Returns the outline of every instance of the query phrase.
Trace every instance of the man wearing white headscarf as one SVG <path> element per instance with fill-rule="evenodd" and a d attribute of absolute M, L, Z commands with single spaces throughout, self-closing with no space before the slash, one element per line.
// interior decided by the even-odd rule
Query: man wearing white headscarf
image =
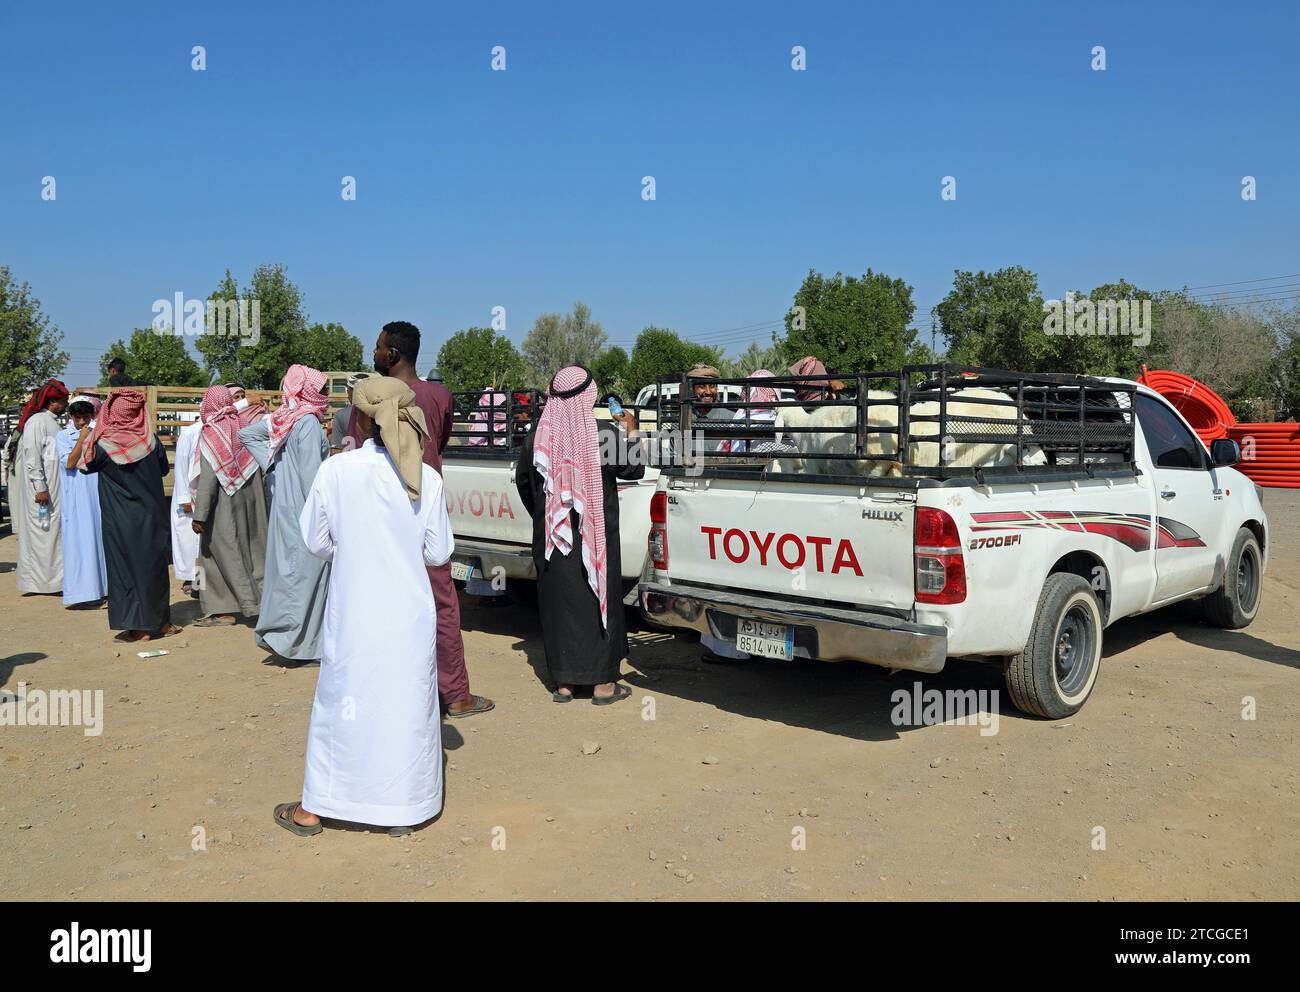
<path fill-rule="evenodd" d="M 443 802 L 435 601 L 425 568 L 447 563 L 454 547 L 440 474 L 421 460 L 428 429 L 410 388 L 393 377 L 372 377 L 354 387 L 354 418 L 365 439 L 360 448 L 323 461 L 316 474 L 300 517 L 301 536 L 310 553 L 331 563 L 320 672 L 311 714 L 302 800 L 275 807 L 275 823 L 302 837 L 321 832 L 321 818 L 384 826 L 399 834 L 438 815 Z"/>
<path fill-rule="evenodd" d="M 61 490 L 62 546 L 64 567 L 63 600 L 65 606 L 102 602 L 107 595 L 107 579 L 102 535 L 98 480 L 77 471 L 83 447 L 93 431 L 101 400 L 96 396 L 77 394 L 70 399 L 68 409 L 71 424 L 56 435 L 56 449 L 61 466 Z"/>
<path fill-rule="evenodd" d="M 182 582 L 185 592 L 198 596 L 193 589 L 200 543 L 199 536 L 193 529 L 193 511 L 190 472 L 195 460 L 199 437 L 203 429 L 203 422 L 199 419 L 180 428 L 176 437 L 170 522 L 171 528 L 172 566 L 176 578 Z"/>

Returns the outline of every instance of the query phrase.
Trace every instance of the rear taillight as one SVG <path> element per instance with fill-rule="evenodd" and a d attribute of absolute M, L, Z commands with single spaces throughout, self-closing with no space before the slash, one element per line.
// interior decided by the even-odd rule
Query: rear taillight
<path fill-rule="evenodd" d="M 955 520 L 945 511 L 933 508 L 922 507 L 917 510 L 914 531 L 915 589 L 917 602 L 936 604 L 952 604 L 964 602 L 966 596 L 966 577 L 960 537 Z"/>
<path fill-rule="evenodd" d="M 648 539 L 648 553 L 653 567 L 660 571 L 668 571 L 667 508 L 666 492 L 656 492 L 652 497 L 650 507 L 651 526 Z"/>

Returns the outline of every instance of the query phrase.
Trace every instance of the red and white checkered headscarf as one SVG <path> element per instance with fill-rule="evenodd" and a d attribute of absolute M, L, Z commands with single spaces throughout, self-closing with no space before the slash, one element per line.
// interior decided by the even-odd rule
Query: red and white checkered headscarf
<path fill-rule="evenodd" d="M 554 549 L 567 556 L 574 548 L 570 511 L 578 511 L 582 560 L 590 586 L 598 602 L 603 626 L 607 626 L 606 541 L 598 435 L 594 409 L 598 389 L 589 371 L 576 365 L 557 371 L 536 428 L 533 465 L 544 480 L 545 501 L 544 510 L 545 558 L 549 560 Z"/>
<path fill-rule="evenodd" d="M 213 469 L 224 492 L 232 496 L 257 470 L 257 462 L 237 436 L 242 425 L 239 412 L 234 409 L 229 388 L 223 385 L 213 385 L 205 391 L 200 408 L 200 416 L 203 424 L 191 473 L 192 482 L 199 476 L 199 457 L 205 457 Z"/>
<path fill-rule="evenodd" d="M 494 407 L 493 422 L 490 431 L 494 436 L 492 442 L 493 446 L 504 446 L 508 443 L 507 412 L 505 408 L 508 402 L 507 394 L 485 388 L 478 399 L 478 407 Z M 489 429 L 487 413 L 474 412 L 470 414 L 471 430 L 476 436 L 471 437 L 468 443 L 472 446 L 487 446 Z"/>
<path fill-rule="evenodd" d="M 779 398 L 776 388 L 746 384 L 742 391 L 743 399 L 754 404 L 767 404 L 777 402 Z M 755 420 L 774 421 L 777 415 L 777 409 L 768 405 L 738 409 L 732 418 L 736 420 Z M 762 378 L 773 377 L 774 373 L 765 369 L 758 369 L 749 378 Z M 719 446 L 720 451 L 729 452 L 736 449 L 735 444 L 732 440 L 725 440 Z"/>
<path fill-rule="evenodd" d="M 148 421 L 147 401 L 144 391 L 131 389 L 113 391 L 99 409 L 93 431 L 83 446 L 78 467 L 83 468 L 89 464 L 97 444 L 102 445 L 106 454 L 116 463 L 124 465 L 137 462 L 154 451 L 155 437 Z"/>
<path fill-rule="evenodd" d="M 287 370 L 282 383 L 283 402 L 271 415 L 270 427 L 269 456 L 272 461 L 283 445 L 297 421 L 307 416 L 322 418 L 328 407 L 328 397 L 320 391 L 327 380 L 322 372 L 300 364 L 294 364 Z"/>

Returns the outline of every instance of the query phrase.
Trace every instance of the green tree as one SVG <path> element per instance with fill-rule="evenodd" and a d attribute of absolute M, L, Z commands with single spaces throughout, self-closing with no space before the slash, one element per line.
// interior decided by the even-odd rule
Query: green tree
<path fill-rule="evenodd" d="M 522 356 L 510 340 L 489 328 L 474 327 L 456 332 L 444 342 L 438 353 L 437 363 L 445 385 L 453 392 L 474 391 L 490 387 L 509 389 L 525 387 L 528 383 L 528 369 Z"/>
<path fill-rule="evenodd" d="M 629 356 L 622 347 L 615 346 L 605 349 L 590 366 L 596 382 L 603 393 L 614 392 L 624 395 L 628 391 L 626 379 L 629 366 Z M 624 397 L 631 403 L 631 397 Z"/>
<path fill-rule="evenodd" d="M 661 376 L 682 374 L 695 364 L 702 362 L 717 366 L 721 360 L 721 349 L 684 341 L 672 330 L 648 326 L 638 335 L 631 354 L 625 379 L 628 393 L 634 395 Z"/>
<path fill-rule="evenodd" d="M 183 336 L 175 334 L 170 327 L 161 332 L 151 328 L 133 329 L 129 341 L 117 340 L 112 343 L 100 360 L 101 376 L 99 385 L 108 386 L 107 362 L 114 357 L 125 360 L 128 375 L 142 383 L 156 385 L 197 387 L 208 384 L 208 377 L 188 351 Z"/>
<path fill-rule="evenodd" d="M 952 289 L 937 307 L 941 331 L 947 345 L 947 359 L 956 364 L 1024 371 L 1045 371 L 1052 348 L 1045 330 L 1043 301 L 1035 274 L 1019 266 L 1012 266 L 993 273 L 956 271 Z"/>
<path fill-rule="evenodd" d="M 785 318 L 787 335 L 780 344 L 781 352 L 794 361 L 807 354 L 821 359 L 828 370 L 848 372 L 898 368 L 913 360 L 917 332 L 910 327 L 915 310 L 911 287 L 905 282 L 868 269 L 862 278 L 837 273 L 830 279 L 811 269 L 796 293 L 793 306 Z"/>
<path fill-rule="evenodd" d="M 543 313 L 536 318 L 533 326 L 523 343 L 522 350 L 533 384 L 538 388 L 548 388 L 556 371 L 563 367 L 576 364 L 591 367 L 606 345 L 607 337 L 600 323 L 592 320 L 590 308 L 579 300 L 567 314 Z"/>
<path fill-rule="evenodd" d="M 1286 349 L 1266 315 L 1251 310 L 1195 300 L 1185 290 L 1157 294 L 1157 335 L 1149 352 L 1149 367 L 1179 371 L 1207 385 L 1225 400 L 1238 418 L 1247 421 L 1257 419 L 1261 404 L 1271 409 L 1279 400 L 1275 377 L 1278 363 Z"/>
<path fill-rule="evenodd" d="M 1300 297 L 1287 302 L 1269 303 L 1260 310 L 1270 325 L 1278 344 L 1278 353 L 1273 367 L 1271 395 L 1273 399 L 1273 411 L 1250 419 L 1263 421 L 1277 419 L 1296 420 L 1300 412 Z"/>
<path fill-rule="evenodd" d="M 256 312 L 258 319 L 252 328 L 240 326 L 237 330 L 226 324 L 225 333 L 211 327 L 197 341 L 198 350 L 203 354 L 208 372 L 223 381 L 238 381 L 251 388 L 273 389 L 278 387 L 289 364 L 297 360 L 292 345 L 308 329 L 301 291 L 287 276 L 285 267 L 280 264 L 262 264 L 254 270 L 249 286 L 243 294 L 249 316 Z M 229 305 L 241 299 L 240 289 L 229 270 L 208 301 L 222 301 Z"/>
<path fill-rule="evenodd" d="M 1037 368 L 1029 370 L 1136 378 L 1147 359 L 1147 350 L 1155 339 L 1154 328 L 1157 310 L 1153 294 L 1121 279 L 1118 283 L 1102 284 L 1088 294 L 1072 290 L 1059 299 L 1045 300 L 1042 305 L 1042 317 L 1045 339 Z"/>
<path fill-rule="evenodd" d="M 750 376 L 757 370 L 764 369 L 778 375 L 784 374 L 788 364 L 780 347 L 775 344 L 765 348 L 757 342 L 753 342 L 735 359 L 724 358 L 718 367 L 725 377 L 731 378 Z"/>
<path fill-rule="evenodd" d="M 228 325 L 222 334 L 204 332 L 196 341 L 196 347 L 202 356 L 210 381 L 239 381 L 249 385 L 252 371 L 243 354 L 238 333 L 231 333 Z M 215 302 L 237 304 L 240 298 L 238 283 L 227 268 L 223 278 L 208 298 L 209 306 Z"/>
<path fill-rule="evenodd" d="M 303 364 L 321 371 L 351 371 L 360 370 L 363 363 L 363 343 L 338 323 L 331 322 L 327 324 L 316 323 L 292 338 L 289 353 L 292 360 L 290 364 Z"/>
<path fill-rule="evenodd" d="M 25 401 L 35 386 L 62 371 L 70 356 L 60 348 L 63 336 L 43 312 L 39 300 L 32 296 L 28 283 L 17 283 L 8 267 L 0 265 L 0 403 L 9 404 Z"/>

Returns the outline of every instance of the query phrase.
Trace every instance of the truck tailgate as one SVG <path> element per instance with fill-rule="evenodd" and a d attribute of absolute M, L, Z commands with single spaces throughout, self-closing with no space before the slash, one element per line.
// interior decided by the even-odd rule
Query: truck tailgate
<path fill-rule="evenodd" d="M 532 533 L 531 518 L 521 503 L 515 488 L 511 461 L 504 459 L 457 458 L 444 456 L 443 477 L 445 494 L 454 534 L 458 538 L 531 547 Z"/>
<path fill-rule="evenodd" d="M 763 483 L 756 493 L 753 481 L 673 478 L 667 488 L 668 580 L 781 596 L 785 598 L 817 600 L 896 610 L 910 610 L 914 601 L 913 530 L 916 504 L 914 492 L 882 486 L 830 483 Z"/>

